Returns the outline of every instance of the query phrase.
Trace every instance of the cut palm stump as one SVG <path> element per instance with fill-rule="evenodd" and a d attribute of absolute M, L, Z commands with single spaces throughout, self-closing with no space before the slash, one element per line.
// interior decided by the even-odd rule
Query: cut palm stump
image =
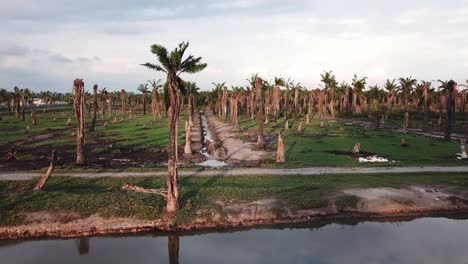
<path fill-rule="evenodd" d="M 285 156 L 283 139 L 282 138 L 280 133 L 278 136 L 278 140 L 277 157 L 277 163 L 284 163 L 285 161 Z"/>
<path fill-rule="evenodd" d="M 361 147 L 360 143 L 356 143 L 352 150 L 352 153 L 355 154 L 359 154 L 360 152 L 360 147 Z"/>

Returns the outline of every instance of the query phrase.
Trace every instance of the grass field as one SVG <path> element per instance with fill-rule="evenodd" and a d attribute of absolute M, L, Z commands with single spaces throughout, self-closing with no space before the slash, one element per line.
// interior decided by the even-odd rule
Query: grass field
<path fill-rule="evenodd" d="M 305 125 L 305 118 L 299 120 L 290 119 L 290 130 L 284 130 L 284 119 L 278 119 L 277 128 L 271 122 L 265 125 L 265 130 L 274 140 L 280 131 L 285 141 L 286 163 L 281 165 L 275 164 L 276 140 L 271 141 L 270 149 L 271 153 L 265 166 L 282 167 L 323 166 L 393 166 L 436 165 L 466 165 L 466 161 L 456 160 L 456 153 L 460 151 L 457 142 L 447 142 L 410 133 L 405 135 L 374 129 L 366 130 L 359 126 L 348 126 L 339 122 L 324 122 L 325 127 L 320 129 L 320 122 L 313 118 L 310 125 Z M 96 131 L 90 132 L 86 131 L 86 143 L 90 166 L 86 169 L 137 169 L 158 168 L 167 159 L 165 151 L 168 141 L 167 118 L 157 119 L 150 115 L 137 115 L 129 120 L 127 115 L 122 122 L 120 112 L 116 111 L 112 118 L 102 120 L 98 114 Z M 7 164 L 1 160 L 0 165 L 4 164 L 6 170 L 33 170 L 42 169 L 48 166 L 47 157 L 53 147 L 59 151 L 58 169 L 74 169 L 76 137 L 72 135 L 75 128 L 75 120 L 70 108 L 56 110 L 49 110 L 44 114 L 38 111 L 38 125 L 31 125 L 31 117 L 28 113 L 24 122 L 13 116 L 4 116 L 0 124 L 0 155 L 4 155 L 11 149 L 18 152 L 18 160 Z M 359 163 L 357 159 L 347 155 L 356 142 L 361 144 L 361 151 L 379 155 L 395 162 L 385 163 Z M 240 127 L 245 130 L 257 130 L 257 121 L 241 117 L 239 121 Z M 184 124 L 187 112 L 182 110 L 179 125 L 178 141 L 181 148 L 184 143 Z M 132 164 L 116 165 L 109 163 L 110 159 L 126 159 L 136 162 Z M 297 135 L 297 128 L 302 120 L 305 129 L 303 135 Z M 403 136 L 410 145 L 402 148 L 400 143 Z M 72 126 L 64 126 L 69 117 L 72 121 Z M 25 133 L 26 126 L 30 126 L 30 134 Z M 92 121 L 88 115 L 86 119 L 87 125 Z M 115 115 L 117 122 L 112 122 Z M 107 127 L 102 125 L 107 121 Z"/>
<path fill-rule="evenodd" d="M 197 210 L 208 208 L 219 208 L 218 200 L 225 203 L 238 203 L 275 198 L 284 202 L 284 208 L 297 209 L 312 209 L 326 206 L 330 196 L 345 188 L 393 187 L 398 188 L 412 185 L 433 186 L 454 186 L 463 190 L 468 188 L 468 174 L 430 174 L 412 175 L 327 175 L 310 177 L 306 176 L 261 176 L 225 177 L 181 177 L 179 181 L 180 195 L 180 209 L 177 216 L 180 221 L 186 221 L 191 219 Z M 78 213 L 80 217 L 85 218 L 93 214 L 97 213 L 105 217 L 117 216 L 134 217 L 140 219 L 155 219 L 165 210 L 165 200 L 161 197 L 148 194 L 130 193 L 123 192 L 119 189 L 125 183 L 130 183 L 146 188 L 158 188 L 165 187 L 166 177 L 118 178 L 84 179 L 76 178 L 52 177 L 42 192 L 33 192 L 32 189 L 37 180 L 21 181 L 0 181 L 0 226 L 21 224 L 24 218 L 20 216 L 24 213 L 43 211 L 56 212 L 73 212 Z M 343 196 L 340 203 L 344 206 L 348 203 L 353 201 L 353 197 Z"/>
<path fill-rule="evenodd" d="M 275 136 L 281 132 L 285 145 L 286 163 L 281 167 L 310 166 L 395 166 L 430 165 L 463 165 L 468 163 L 456 159 L 456 153 L 460 151 L 457 142 L 447 142 L 410 133 L 406 134 L 400 134 L 389 131 L 374 129 L 367 130 L 359 126 L 348 126 L 339 122 L 324 122 L 324 127 L 320 129 L 320 121 L 314 118 L 309 125 L 305 125 L 305 118 L 295 121 L 289 120 L 290 130 L 284 130 L 285 119 L 281 118 L 277 122 L 277 128 L 271 122 L 265 125 L 265 132 Z M 361 143 L 361 151 L 376 154 L 396 162 L 390 163 L 361 163 L 357 160 L 343 154 L 351 151 L 355 143 Z M 257 122 L 248 118 L 241 118 L 238 123 L 243 130 L 257 130 Z M 302 135 L 297 135 L 297 128 L 302 120 L 305 129 Z M 405 138 L 409 145 L 408 147 L 400 147 L 401 138 Z"/>

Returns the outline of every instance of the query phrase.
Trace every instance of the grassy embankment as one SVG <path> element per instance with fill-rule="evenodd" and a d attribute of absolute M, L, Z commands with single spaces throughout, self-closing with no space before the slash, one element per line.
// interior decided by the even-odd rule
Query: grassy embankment
<path fill-rule="evenodd" d="M 357 202 L 359 198 L 341 194 L 340 190 L 350 188 L 393 187 L 397 188 L 415 185 L 439 187 L 444 186 L 452 186 L 464 190 L 468 188 L 468 174 L 425 174 L 421 175 L 327 175 L 310 177 L 306 176 L 255 176 L 233 177 L 181 177 L 179 182 L 180 186 L 180 209 L 176 216 L 177 221 L 182 222 L 190 221 L 198 210 L 203 209 L 217 210 L 221 212 L 222 208 L 217 201 L 221 201 L 225 204 L 233 204 L 273 198 L 282 201 L 281 206 L 278 210 L 289 209 L 293 210 L 304 209 L 313 209 L 325 207 L 332 196 L 337 199 L 336 205 L 344 207 L 351 206 Z M 53 212 L 77 212 L 82 219 L 96 213 L 106 217 L 119 216 L 143 219 L 157 219 L 166 207 L 163 197 L 147 194 L 121 192 L 120 188 L 125 183 L 130 183 L 147 188 L 158 188 L 165 187 L 166 179 L 162 177 L 143 178 L 114 178 L 86 179 L 59 177 L 53 177 L 47 184 L 44 190 L 39 192 L 33 192 L 32 189 L 37 180 L 21 181 L 0 181 L 0 226 L 8 226 L 21 224 L 25 220 L 21 214 L 42 211 Z"/>

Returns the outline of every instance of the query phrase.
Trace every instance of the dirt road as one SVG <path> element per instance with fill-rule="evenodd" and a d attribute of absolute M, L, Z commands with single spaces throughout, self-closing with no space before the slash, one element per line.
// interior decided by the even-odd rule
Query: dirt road
<path fill-rule="evenodd" d="M 400 173 L 468 173 L 468 166 L 454 166 L 452 167 L 377 167 L 373 168 L 351 167 L 314 167 L 291 169 L 255 168 L 214 169 L 198 170 L 185 170 L 179 171 L 179 176 L 197 176 L 201 177 L 218 176 L 282 176 L 303 175 L 308 176 L 332 174 L 377 174 Z M 164 176 L 168 173 L 164 171 L 152 171 L 147 172 L 101 172 L 93 173 L 91 172 L 77 173 L 56 172 L 53 176 L 74 177 L 84 178 L 121 177 L 141 177 Z M 28 180 L 42 176 L 42 173 L 20 172 L 15 171 L 13 172 L 0 172 L 0 181 L 13 180 Z"/>

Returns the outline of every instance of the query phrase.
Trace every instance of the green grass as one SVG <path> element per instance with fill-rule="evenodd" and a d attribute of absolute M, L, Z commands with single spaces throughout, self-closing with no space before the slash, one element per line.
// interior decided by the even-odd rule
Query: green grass
<path fill-rule="evenodd" d="M 281 131 L 285 145 L 286 163 L 280 167 L 315 166 L 400 166 L 423 165 L 467 165 L 464 161 L 457 160 L 455 154 L 460 151 L 457 142 L 447 142 L 417 135 L 412 133 L 405 134 L 398 134 L 383 130 L 374 129 L 366 130 L 359 126 L 347 126 L 341 122 L 329 123 L 324 120 L 324 128 L 320 128 L 320 121 L 314 118 L 309 125 L 305 125 L 305 118 L 295 121 L 289 120 L 290 130 L 284 130 L 285 119 L 278 119 L 278 127 L 274 128 L 272 123 L 265 125 L 265 132 L 275 136 Z M 397 162 L 391 163 L 360 163 L 356 160 L 346 155 L 336 155 L 332 152 L 350 152 L 356 142 L 361 144 L 361 151 L 377 154 Z M 257 130 L 257 121 L 242 117 L 239 121 L 240 127 L 245 130 Z M 305 129 L 302 135 L 297 135 L 297 129 L 301 120 Z M 401 147 L 400 143 L 403 136 L 410 145 L 407 147 Z"/>
<path fill-rule="evenodd" d="M 222 212 L 222 208 L 218 202 L 229 203 L 241 203 L 273 198 L 281 201 L 281 207 L 277 210 L 285 210 L 316 209 L 327 205 L 330 197 L 335 196 L 340 189 L 351 188 L 392 187 L 397 188 L 413 185 L 430 186 L 453 186 L 464 190 L 468 188 L 468 174 L 439 174 L 405 175 L 343 175 L 303 176 L 278 176 L 206 177 L 181 177 L 179 182 L 180 190 L 180 210 L 177 216 L 178 223 L 189 222 L 197 210 L 204 209 L 212 209 Z M 129 183 L 146 188 L 158 188 L 165 187 L 166 178 L 161 177 L 82 179 L 78 178 L 52 177 L 42 192 L 33 192 L 32 189 L 37 180 L 21 181 L 0 181 L 0 226 L 17 225 L 22 223 L 21 213 L 44 211 L 58 212 L 63 211 L 71 211 L 79 213 L 84 218 L 93 214 L 97 213 L 105 217 L 117 216 L 126 217 L 134 217 L 140 219 L 151 219 L 158 218 L 165 208 L 165 202 L 162 197 L 153 195 L 121 192 L 120 187 L 125 183 Z M 356 198 L 338 196 L 336 205 L 344 207 L 355 207 L 358 201 Z"/>

